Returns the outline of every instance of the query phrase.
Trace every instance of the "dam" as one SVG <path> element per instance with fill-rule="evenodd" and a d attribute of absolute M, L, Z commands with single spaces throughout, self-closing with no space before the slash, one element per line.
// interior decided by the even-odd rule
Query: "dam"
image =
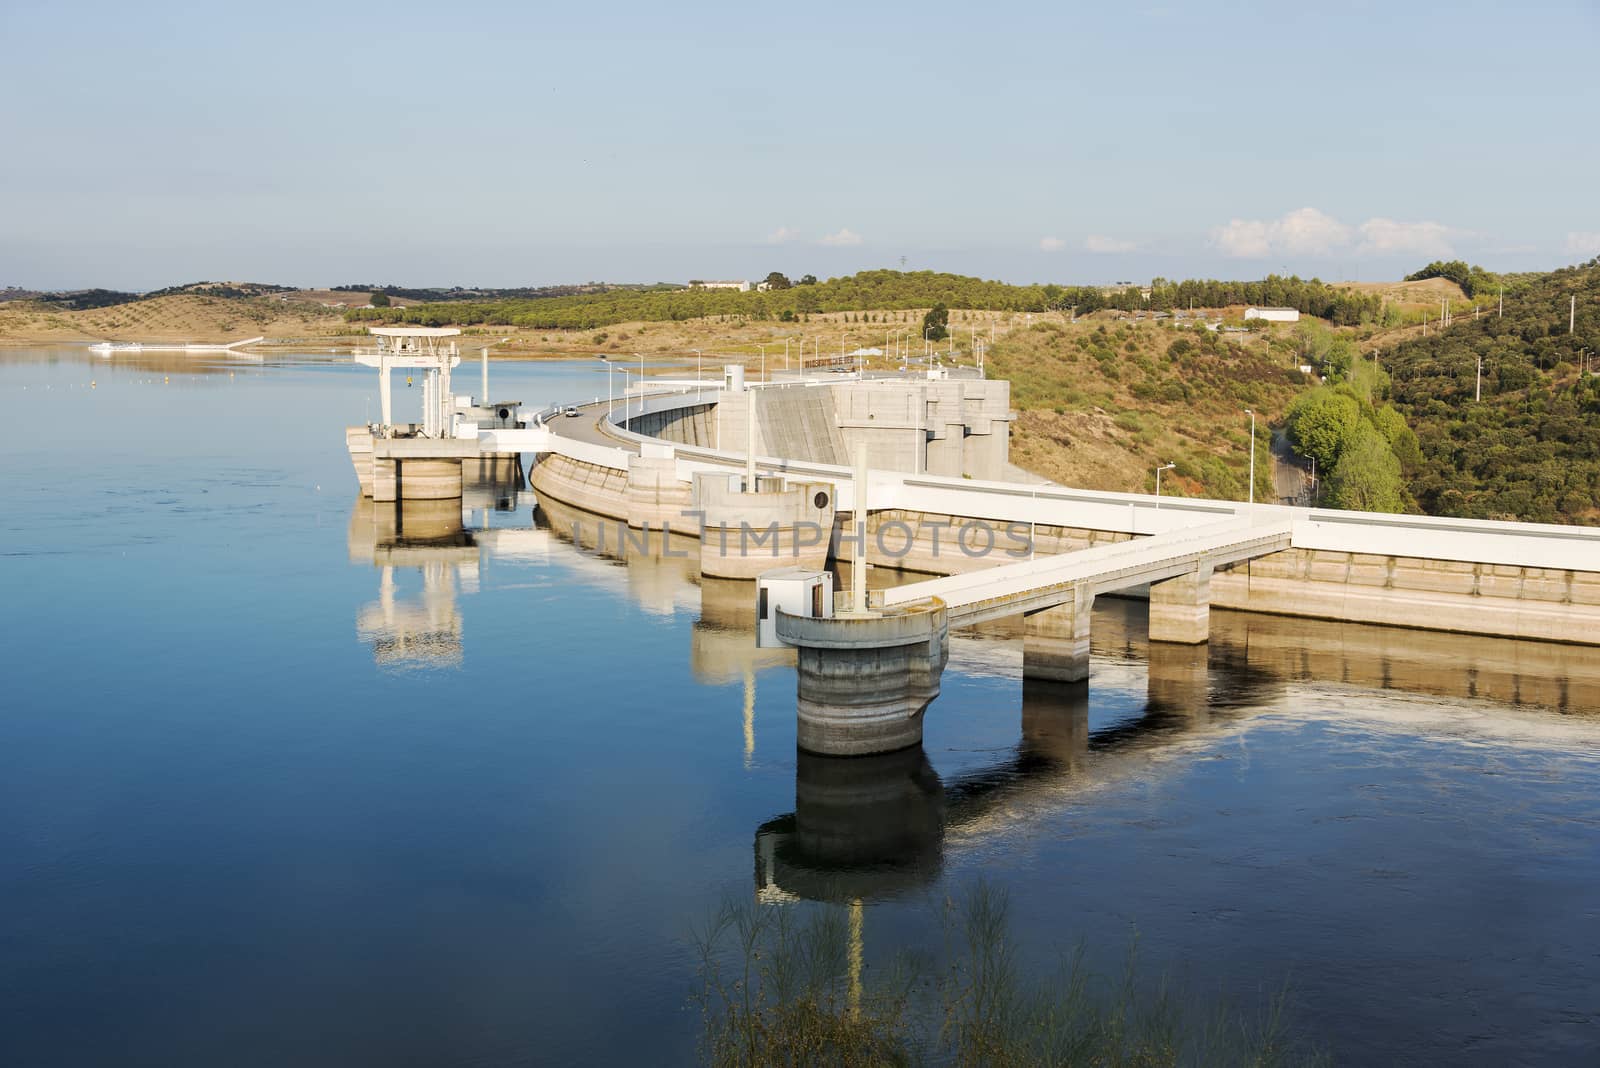
<path fill-rule="evenodd" d="M 943 369 L 877 377 L 829 374 L 748 383 L 742 366 L 728 366 L 720 380 L 645 378 L 609 399 L 524 413 L 449 394 L 449 353 L 379 358 L 380 369 L 429 363 L 425 420 L 396 435 L 386 403 L 383 424 L 346 432 L 359 475 L 367 434 L 372 475 L 361 486 L 376 501 L 459 495 L 461 465 L 515 465 L 531 454 L 530 484 L 537 497 L 613 521 L 613 542 L 661 534 L 695 557 L 705 578 L 753 582 L 748 604 L 782 643 L 799 650 L 797 697 L 800 748 L 823 755 L 868 755 L 918 744 L 925 712 L 939 693 L 951 630 L 1014 617 L 1024 621 L 1023 678 L 1082 684 L 1088 679 L 1089 626 L 1096 597 L 1131 596 L 1148 600 L 1151 642 L 1204 645 L 1212 607 L 1300 618 L 1583 645 L 1600 644 L 1600 532 L 1570 527 L 1337 511 L 1081 490 L 1045 483 L 1009 463 L 1009 383 Z M 795 591 L 806 579 L 831 595 L 798 602 Z"/>

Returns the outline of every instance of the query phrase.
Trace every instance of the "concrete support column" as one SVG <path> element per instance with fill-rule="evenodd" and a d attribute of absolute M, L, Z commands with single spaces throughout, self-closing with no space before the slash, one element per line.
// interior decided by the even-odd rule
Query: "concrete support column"
<path fill-rule="evenodd" d="M 775 622 L 779 639 L 797 647 L 797 743 L 803 751 L 830 756 L 855 756 L 889 752 L 921 743 L 924 711 L 939 692 L 941 675 L 948 658 L 948 617 L 942 602 L 935 600 L 881 614 L 850 614 L 827 617 L 791 616 L 779 609 Z"/>
<path fill-rule="evenodd" d="M 1209 621 L 1211 565 L 1201 563 L 1194 572 L 1151 584 L 1149 602 L 1149 638 L 1151 642 L 1168 642 L 1184 644 L 1200 644 L 1209 641 Z"/>
<path fill-rule="evenodd" d="M 1024 621 L 1024 643 L 1023 678 L 1069 683 L 1084 682 L 1089 676 L 1090 623 L 1094 599 L 1093 593 L 1083 587 L 1076 587 L 1073 600 L 1055 607 L 1027 615 Z"/>
<path fill-rule="evenodd" d="M 374 457 L 371 461 L 372 498 L 376 502 L 392 502 L 397 499 L 399 474 L 397 461 L 390 457 Z"/>
<path fill-rule="evenodd" d="M 406 459 L 398 461 L 399 468 L 397 497 L 402 500 L 455 500 L 461 498 L 463 489 L 462 460 L 453 458 Z"/>

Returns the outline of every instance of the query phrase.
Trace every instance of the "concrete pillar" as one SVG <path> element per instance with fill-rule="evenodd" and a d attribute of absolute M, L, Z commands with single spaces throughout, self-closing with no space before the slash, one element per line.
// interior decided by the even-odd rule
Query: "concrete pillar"
<path fill-rule="evenodd" d="M 392 502 L 397 499 L 398 487 L 398 464 L 392 457 L 378 457 L 374 456 L 371 460 L 372 497 L 375 502 Z"/>
<path fill-rule="evenodd" d="M 1072 600 L 1055 607 L 1027 615 L 1024 622 L 1023 678 L 1069 683 L 1084 682 L 1089 676 L 1090 623 L 1095 595 L 1084 587 L 1076 587 Z"/>
<path fill-rule="evenodd" d="M 1212 570 L 1209 564 L 1200 564 L 1194 572 L 1151 584 L 1149 602 L 1149 638 L 1151 642 L 1168 642 L 1186 644 L 1200 644 L 1209 641 L 1210 582 Z"/>
<path fill-rule="evenodd" d="M 1063 683 L 1040 679 L 1024 678 L 1022 692 L 1022 749 L 1027 758 L 1065 769 L 1077 767 L 1087 755 L 1089 732 L 1088 723 L 1089 687 L 1087 681 Z"/>
<path fill-rule="evenodd" d="M 446 500 L 459 499 L 463 493 L 462 460 L 453 458 L 431 459 L 404 459 L 399 461 L 397 499 L 409 501 L 416 500 Z"/>
<path fill-rule="evenodd" d="M 948 616 L 942 602 L 934 600 L 876 615 L 842 615 L 830 617 L 799 617 L 778 612 L 776 627 L 779 639 L 797 648 L 797 743 L 801 750 L 822 755 L 855 756 L 889 752 L 921 743 L 924 711 L 940 691 L 941 674 L 948 659 Z"/>
<path fill-rule="evenodd" d="M 1180 716 L 1192 720 L 1203 721 L 1209 718 L 1209 649 L 1197 645 L 1153 641 L 1149 648 L 1148 691 L 1148 707 L 1150 712 Z"/>
<path fill-rule="evenodd" d="M 368 426 L 346 427 L 346 437 L 347 447 L 358 481 L 362 495 L 369 498 L 373 496 L 373 436 Z"/>

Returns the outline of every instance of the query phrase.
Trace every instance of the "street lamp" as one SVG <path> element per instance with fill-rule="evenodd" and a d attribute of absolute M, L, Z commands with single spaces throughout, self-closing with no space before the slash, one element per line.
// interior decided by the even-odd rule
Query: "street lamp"
<path fill-rule="evenodd" d="M 1161 472 L 1175 468 L 1175 463 L 1169 463 L 1155 468 L 1155 509 L 1159 510 L 1161 479 Z"/>
<path fill-rule="evenodd" d="M 1245 409 L 1246 414 L 1250 415 L 1251 424 L 1250 435 L 1249 491 L 1248 501 L 1252 509 L 1254 499 L 1255 463 L 1256 421 L 1253 409 Z"/>
<path fill-rule="evenodd" d="M 767 380 L 765 366 L 765 345 L 759 345 L 761 356 L 761 380 L 764 385 Z"/>
<path fill-rule="evenodd" d="M 696 354 L 697 360 L 696 366 L 697 394 L 697 404 L 703 399 L 703 387 L 701 381 L 702 376 L 701 371 L 702 357 L 702 353 L 700 349 L 691 350 Z"/>

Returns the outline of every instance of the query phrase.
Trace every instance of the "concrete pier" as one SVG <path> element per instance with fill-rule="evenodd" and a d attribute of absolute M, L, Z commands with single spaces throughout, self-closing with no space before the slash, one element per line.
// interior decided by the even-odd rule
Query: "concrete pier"
<path fill-rule="evenodd" d="M 1191 572 L 1150 584 L 1149 641 L 1185 644 L 1202 644 L 1209 640 L 1210 586 L 1212 567 L 1202 561 Z"/>
<path fill-rule="evenodd" d="M 1090 632 L 1094 595 L 1087 586 L 1076 587 L 1072 601 L 1024 616 L 1023 678 L 1076 684 L 1089 678 Z"/>
<path fill-rule="evenodd" d="M 921 743 L 924 710 L 940 691 L 940 680 L 948 655 L 948 618 L 943 603 L 935 600 L 879 614 L 843 614 L 830 617 L 803 617 L 777 612 L 777 634 L 785 642 L 798 648 L 798 746 L 808 752 L 833 756 L 853 756 L 888 752 Z"/>

